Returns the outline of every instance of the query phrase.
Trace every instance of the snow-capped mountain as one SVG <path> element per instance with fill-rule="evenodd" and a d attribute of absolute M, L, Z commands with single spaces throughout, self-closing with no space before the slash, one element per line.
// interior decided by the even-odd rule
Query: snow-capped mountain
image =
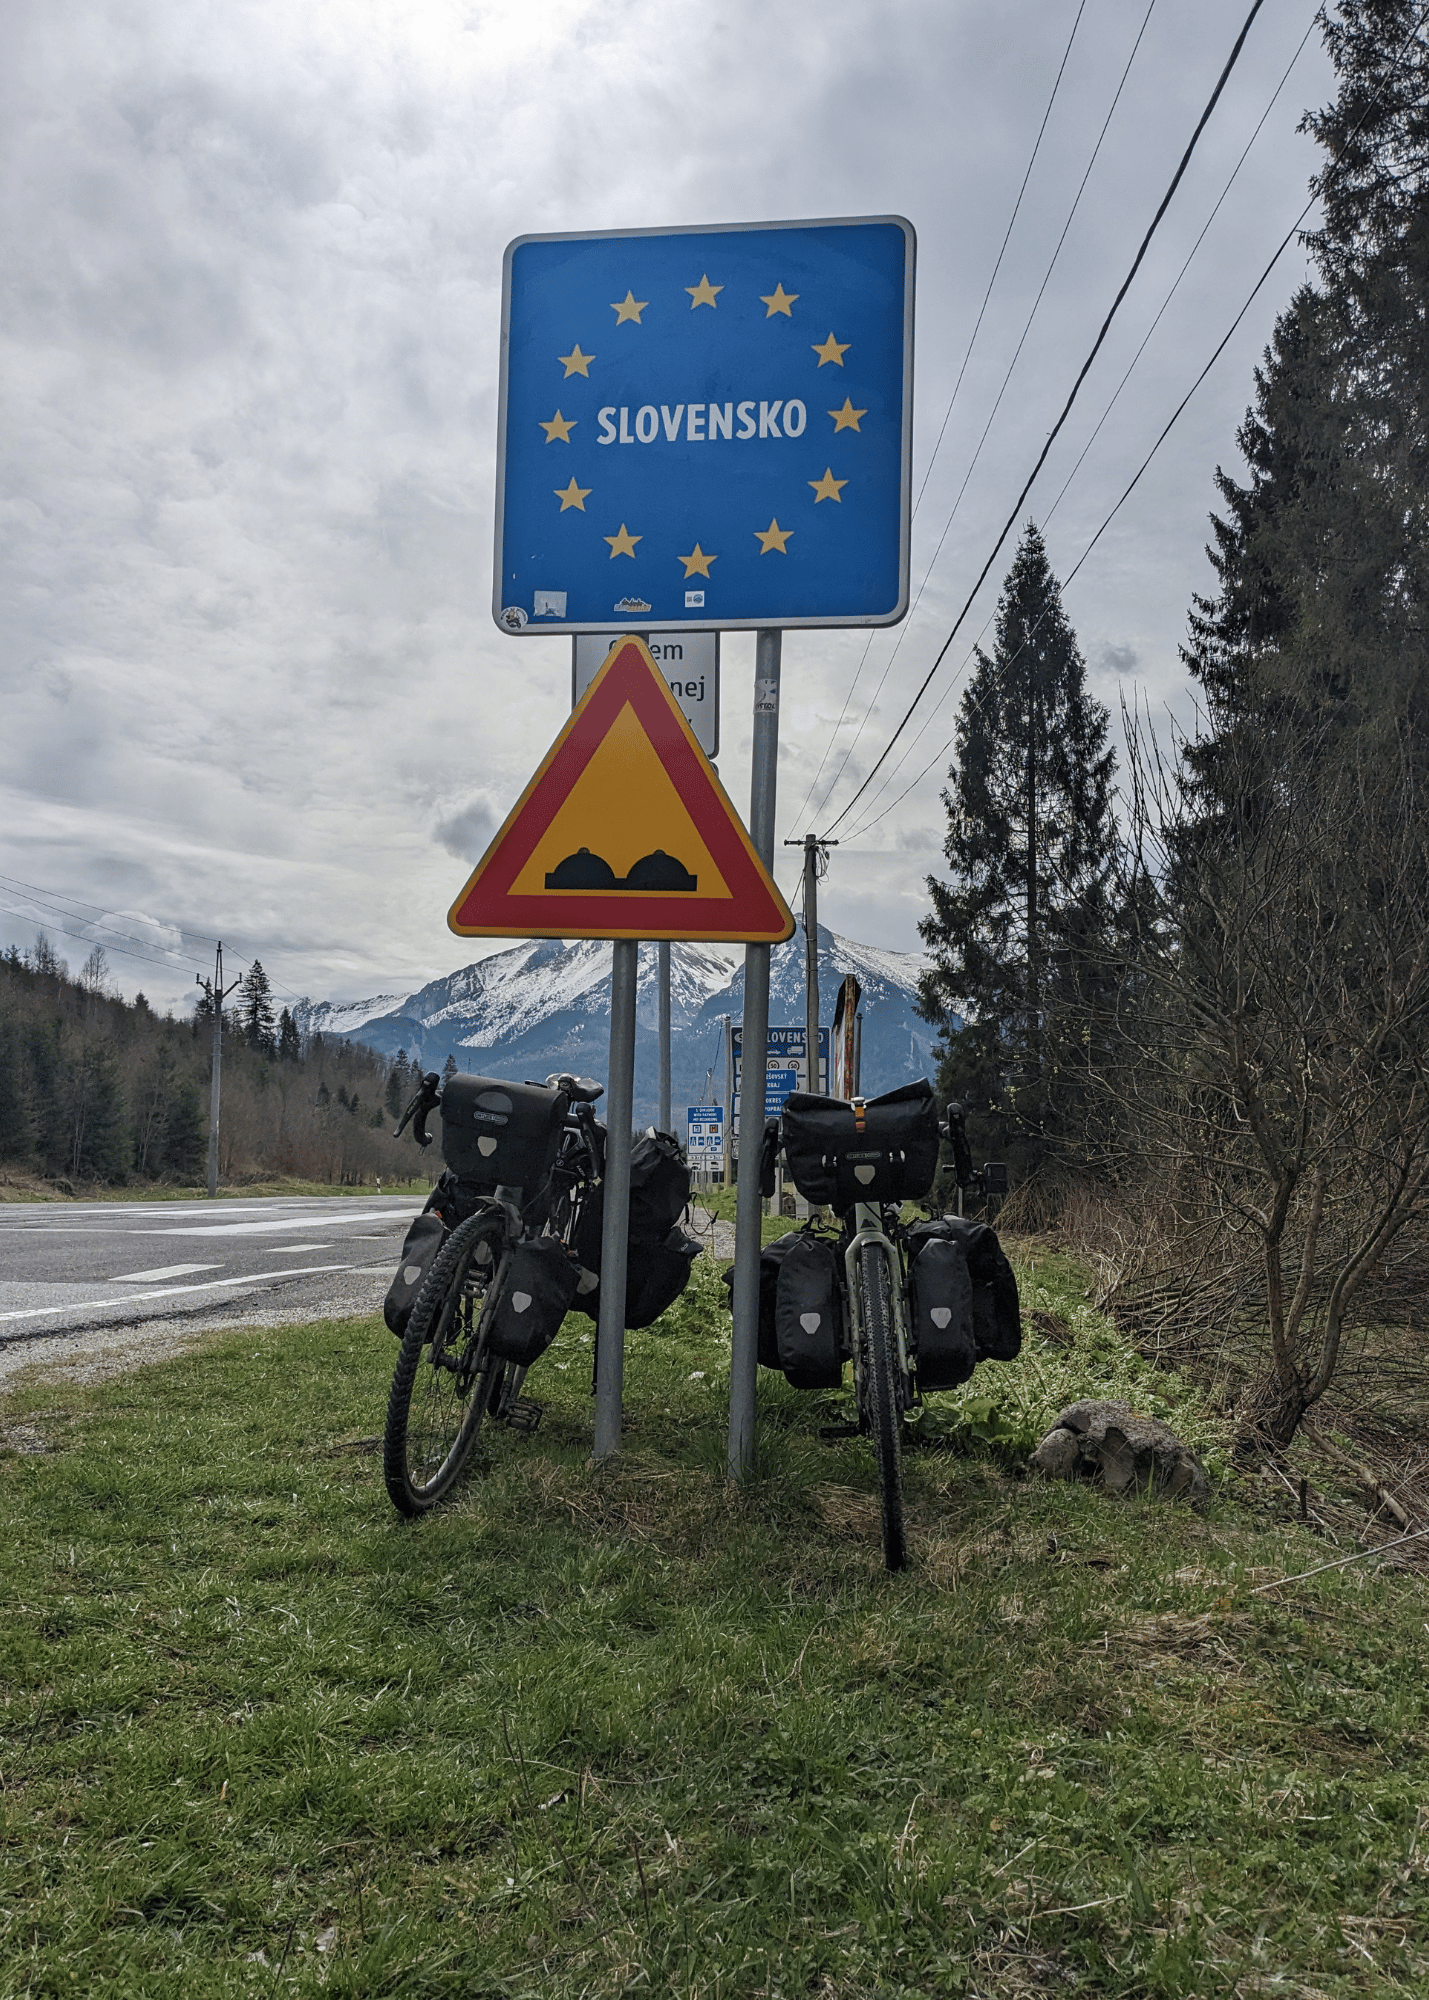
<path fill-rule="evenodd" d="M 295 1013 L 301 1031 L 355 1039 L 391 1057 L 402 1049 L 424 1067 L 440 1069 L 451 1055 L 463 1070 L 530 1079 L 559 1070 L 605 1079 L 608 1066 L 611 944 L 601 941 L 526 941 L 407 994 L 384 994 L 358 1003 L 303 1001 Z M 840 981 L 852 971 L 863 986 L 862 1087 L 870 1095 L 934 1071 L 934 1030 L 913 1012 L 922 955 L 885 951 L 843 938 L 819 926 L 821 1019 L 830 1022 Z M 724 1015 L 742 1020 L 743 953 L 677 942 L 671 946 L 672 1094 L 677 1125 L 685 1105 L 723 1095 Z M 635 1096 L 637 1123 L 654 1120 L 658 1089 L 657 953 L 654 946 L 641 947 L 638 985 Z M 802 927 L 789 942 L 773 948 L 771 964 L 771 1024 L 802 1024 L 804 1017 L 804 940 Z"/>

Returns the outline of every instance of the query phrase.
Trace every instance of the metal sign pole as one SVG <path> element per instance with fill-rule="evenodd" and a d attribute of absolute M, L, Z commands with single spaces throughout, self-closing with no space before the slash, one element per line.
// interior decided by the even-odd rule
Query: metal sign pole
<path fill-rule="evenodd" d="M 659 1071 L 657 1127 L 662 1132 L 672 1131 L 671 1084 L 671 942 L 662 939 L 657 946 L 658 1023 Z"/>
<path fill-rule="evenodd" d="M 736 1239 L 728 1453 L 729 1473 L 738 1480 L 749 1470 L 753 1453 L 758 1334 L 761 1209 L 759 1163 L 764 1125 L 771 948 L 765 943 L 746 946 L 742 1052 L 741 1153 L 736 1202 Z M 764 628 L 756 636 L 750 836 L 757 855 L 771 874 L 773 866 L 782 631 Z"/>
<path fill-rule="evenodd" d="M 613 944 L 611 1027 L 606 1153 L 603 1177 L 603 1222 L 600 1296 L 597 1329 L 597 1374 L 594 1455 L 599 1460 L 616 1452 L 620 1445 L 623 1380 L 623 1345 L 627 1266 L 638 957 L 638 941 L 621 939 Z"/>

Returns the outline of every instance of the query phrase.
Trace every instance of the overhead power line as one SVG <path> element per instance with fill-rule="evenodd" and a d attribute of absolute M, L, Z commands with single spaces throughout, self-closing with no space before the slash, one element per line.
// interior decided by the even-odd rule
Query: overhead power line
<path fill-rule="evenodd" d="M 910 519 L 916 519 L 975 345 L 1019 213 L 1087 2 L 1081 0 L 1029 158 L 1022 180 L 933 449 Z M 875 636 L 870 632 L 827 746 L 793 823 L 801 822 L 841 728 Z M 825 802 L 842 772 L 843 764 L 825 796 Z"/>
<path fill-rule="evenodd" d="M 995 419 L 1043 298 L 1052 276 L 1109 128 L 1113 115 L 1122 95 L 1157 0 L 1151 0 L 1145 14 L 1079 184 L 1068 211 L 1059 236 L 1024 324 L 1021 335 L 1005 372 L 1002 382 L 946 519 L 932 555 L 927 564 L 907 619 L 901 629 L 863 716 L 840 762 L 839 767 L 826 789 L 815 814 L 823 810 L 832 796 L 866 728 L 871 721 L 881 692 L 888 679 L 917 611 L 928 582 L 940 556 Z M 819 768 L 821 772 L 832 747 L 833 738 Z M 843 716 L 835 727 L 835 736 L 843 720 Z M 812 784 L 804 804 L 815 788 Z M 866 660 L 868 649 L 866 645 L 864 656 Z M 863 663 L 861 659 L 859 670 L 861 674 Z M 820 774 L 816 773 L 815 785 Z M 850 687 L 850 699 L 854 689 Z"/>
<path fill-rule="evenodd" d="M 1254 0 L 1178 165 L 1065 402 L 972 589 L 933 662 L 884 749 L 854 795 L 825 830 L 830 834 L 845 820 L 881 768 L 916 709 L 962 625 L 1016 521 L 1024 503 L 1067 418 L 1177 190 L 1265 0 Z"/>

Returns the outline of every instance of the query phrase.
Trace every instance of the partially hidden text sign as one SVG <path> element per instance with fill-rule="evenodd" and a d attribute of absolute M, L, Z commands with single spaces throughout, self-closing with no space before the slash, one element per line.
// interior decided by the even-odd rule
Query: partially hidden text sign
<path fill-rule="evenodd" d="M 898 216 L 523 238 L 506 250 L 493 616 L 509 632 L 893 624 L 907 610 L 912 391 L 913 228 Z"/>
<path fill-rule="evenodd" d="M 462 936 L 530 936 L 776 942 L 791 936 L 795 922 L 643 641 L 630 636 L 608 656 L 448 915 L 451 929 Z"/>

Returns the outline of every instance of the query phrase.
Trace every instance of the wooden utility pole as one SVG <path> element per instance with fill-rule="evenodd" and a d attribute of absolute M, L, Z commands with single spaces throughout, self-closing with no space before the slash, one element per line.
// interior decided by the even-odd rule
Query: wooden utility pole
<path fill-rule="evenodd" d="M 806 972 L 806 1003 L 805 1012 L 807 1089 L 817 1095 L 822 1091 L 819 1066 L 819 993 L 817 883 L 827 867 L 827 849 L 839 843 L 820 839 L 816 834 L 805 834 L 802 841 L 786 840 L 785 846 L 802 846 L 804 851 L 803 890 Z"/>
<path fill-rule="evenodd" d="M 216 1198 L 218 1183 L 222 1042 L 222 1009 L 224 1000 L 241 982 L 236 980 L 226 989 L 223 982 L 222 941 L 216 947 L 215 975 L 211 983 L 196 974 L 196 983 L 205 989 L 210 1000 L 212 1015 L 212 1046 L 207 1191 L 209 1198 Z"/>

